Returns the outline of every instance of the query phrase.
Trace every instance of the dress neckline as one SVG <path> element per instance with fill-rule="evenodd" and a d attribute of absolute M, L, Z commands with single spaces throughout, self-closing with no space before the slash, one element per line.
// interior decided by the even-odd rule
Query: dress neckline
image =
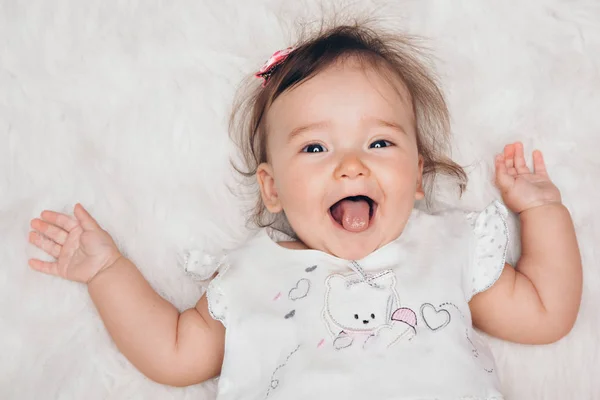
<path fill-rule="evenodd" d="M 264 245 L 285 257 L 289 257 L 311 261 L 321 260 L 336 265 L 345 266 L 357 261 L 365 270 L 376 270 L 396 263 L 404 246 L 405 239 L 413 228 L 417 217 L 422 212 L 414 207 L 402 232 L 397 238 L 378 248 L 360 260 L 347 260 L 317 249 L 292 249 L 281 246 L 272 238 L 269 232 L 269 228 L 265 228 L 260 231 L 258 239 L 266 244 Z"/>

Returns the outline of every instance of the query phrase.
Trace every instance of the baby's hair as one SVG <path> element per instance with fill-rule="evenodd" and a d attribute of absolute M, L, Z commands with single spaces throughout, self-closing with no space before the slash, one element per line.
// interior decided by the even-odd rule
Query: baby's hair
<path fill-rule="evenodd" d="M 359 23 L 354 23 L 321 29 L 295 44 L 294 51 L 275 69 L 263 88 L 261 81 L 253 76 L 251 92 L 244 91 L 235 104 L 230 121 L 230 135 L 240 150 L 244 167 L 240 167 L 234 163 L 234 168 L 245 177 L 254 179 L 259 164 L 269 161 L 267 150 L 266 114 L 273 103 L 281 94 L 297 86 L 338 62 L 352 57 L 364 65 L 375 69 L 393 84 L 400 79 L 410 94 L 415 118 L 418 152 L 423 158 L 423 178 L 428 200 L 434 179 L 439 173 L 455 177 L 462 194 L 468 179 L 464 170 L 447 156 L 450 148 L 450 126 L 448 109 L 443 95 L 425 62 L 423 51 L 413 43 L 411 37 L 405 35 L 386 33 Z M 263 203 L 259 192 L 250 221 L 260 227 L 270 226 L 293 236 L 285 220 L 269 213 Z"/>

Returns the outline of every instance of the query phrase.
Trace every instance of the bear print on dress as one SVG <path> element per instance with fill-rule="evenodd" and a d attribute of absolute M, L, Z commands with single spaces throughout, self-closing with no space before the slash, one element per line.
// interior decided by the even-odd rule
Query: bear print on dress
<path fill-rule="evenodd" d="M 386 270 L 374 275 L 366 276 L 355 273 L 346 276 L 338 274 L 330 275 L 326 280 L 325 306 L 323 312 L 325 324 L 333 339 L 333 347 L 339 350 L 358 345 L 364 348 L 374 348 L 385 349 L 402 339 L 407 340 L 411 339 L 416 333 L 415 327 L 417 322 L 416 314 L 409 308 L 400 307 L 399 297 L 396 291 L 396 277 L 392 270 Z"/>

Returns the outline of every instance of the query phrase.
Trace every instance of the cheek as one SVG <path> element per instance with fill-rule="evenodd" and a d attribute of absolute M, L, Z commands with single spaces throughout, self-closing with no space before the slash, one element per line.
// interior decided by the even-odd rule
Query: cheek
<path fill-rule="evenodd" d="M 379 175 L 382 186 L 388 190 L 392 190 L 394 192 L 404 192 L 408 190 L 413 190 L 418 178 L 418 169 L 417 160 L 413 160 L 409 157 L 393 160 L 382 169 Z"/>
<path fill-rule="evenodd" d="M 317 201 L 322 197 L 321 180 L 317 171 L 313 171 L 305 166 L 301 168 L 290 165 L 288 167 L 278 170 L 276 177 L 276 185 L 280 199 L 287 213 L 298 211 L 305 209 L 313 209 L 315 205 L 315 201 Z"/>

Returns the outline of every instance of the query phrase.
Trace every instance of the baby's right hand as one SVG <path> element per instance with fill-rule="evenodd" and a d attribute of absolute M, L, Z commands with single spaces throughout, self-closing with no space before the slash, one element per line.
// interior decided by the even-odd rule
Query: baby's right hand
<path fill-rule="evenodd" d="M 29 265 L 35 270 L 77 282 L 88 283 L 100 272 L 112 266 L 122 256 L 112 238 L 91 216 L 81 205 L 77 204 L 74 209 L 75 218 L 51 211 L 43 211 L 40 218 L 36 218 L 31 221 L 31 228 L 35 230 L 30 232 L 29 241 L 55 258 L 55 262 L 47 262 L 36 259 L 29 259 Z"/>

